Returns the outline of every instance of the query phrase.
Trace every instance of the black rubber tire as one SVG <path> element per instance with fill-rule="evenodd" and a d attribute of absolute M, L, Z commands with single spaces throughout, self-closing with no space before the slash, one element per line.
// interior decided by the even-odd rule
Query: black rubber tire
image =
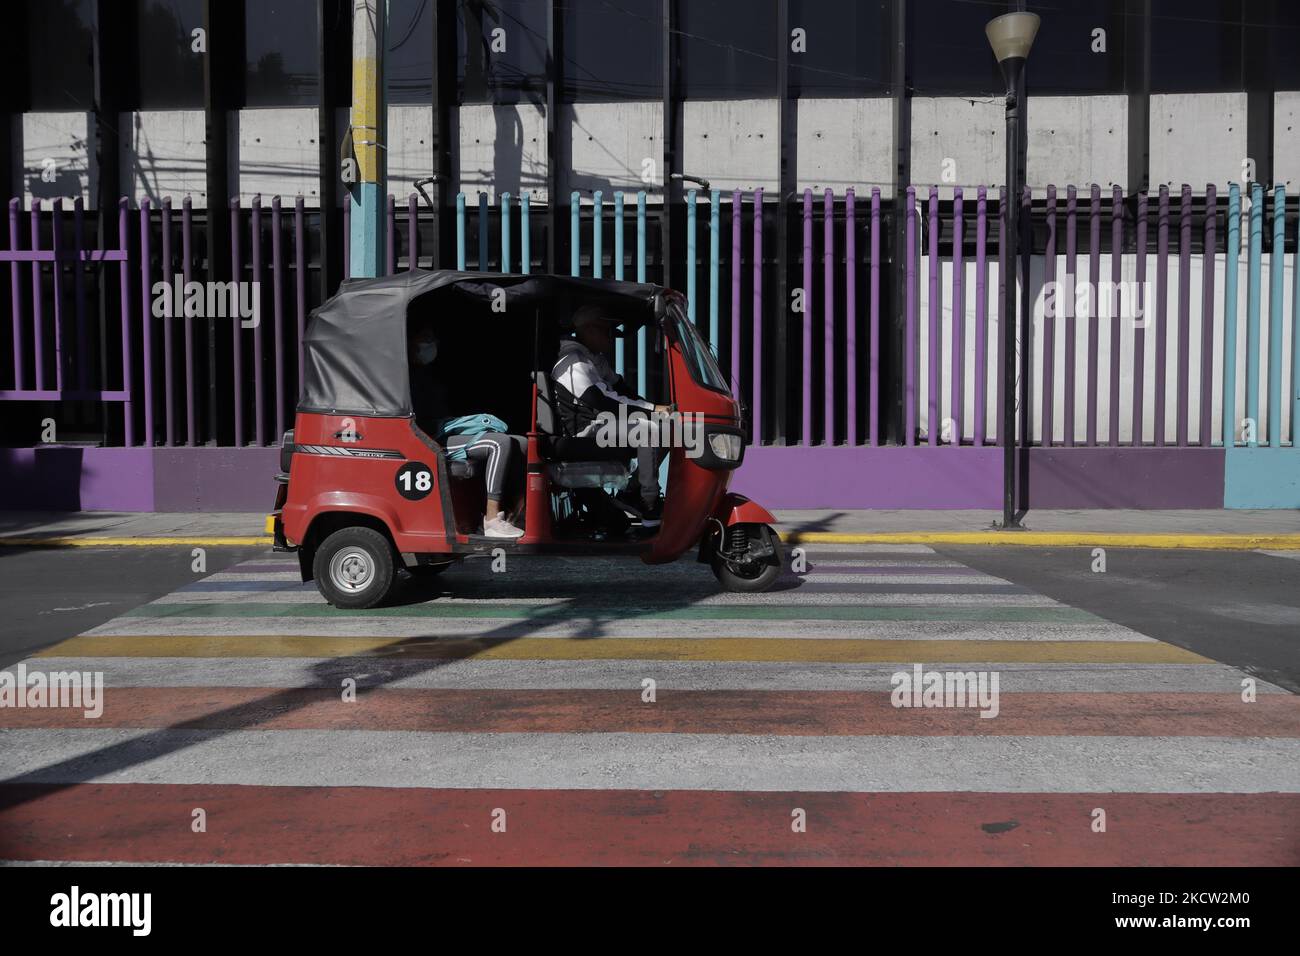
<path fill-rule="evenodd" d="M 715 553 L 712 557 L 711 564 L 715 575 L 724 589 L 732 592 L 755 593 L 769 590 L 776 582 L 781 575 L 783 568 L 783 558 L 779 542 L 775 543 L 776 553 L 773 557 L 762 562 L 757 562 L 739 569 Z M 767 526 L 753 525 L 754 533 L 759 533 Z"/>
<path fill-rule="evenodd" d="M 333 532 L 317 548 L 313 564 L 313 572 L 319 590 L 329 603 L 337 608 L 360 609 L 374 607 L 387 597 L 396 579 L 392 545 L 385 536 L 371 527 L 353 526 Z M 336 558 L 343 563 L 350 561 L 353 572 L 365 576 L 359 586 L 348 586 L 344 582 L 347 572 L 345 568 L 336 566 Z"/>

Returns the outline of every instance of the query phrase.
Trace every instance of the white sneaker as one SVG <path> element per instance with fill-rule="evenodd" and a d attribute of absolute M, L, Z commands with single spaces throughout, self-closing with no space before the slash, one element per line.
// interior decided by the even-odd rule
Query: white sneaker
<path fill-rule="evenodd" d="M 493 519 L 485 520 L 484 525 L 484 536 L 494 538 L 504 538 L 511 539 L 523 537 L 525 531 L 511 524 L 506 518 L 499 515 Z"/>

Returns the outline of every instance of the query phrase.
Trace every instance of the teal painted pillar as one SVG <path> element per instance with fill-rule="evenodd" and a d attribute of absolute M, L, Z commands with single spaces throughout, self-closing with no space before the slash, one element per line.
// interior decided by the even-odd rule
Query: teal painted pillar
<path fill-rule="evenodd" d="M 355 187 L 350 191 L 349 260 L 350 277 L 371 278 L 381 274 L 384 249 L 384 205 L 386 194 L 386 159 L 383 144 L 385 136 L 385 108 L 383 74 L 383 55 L 387 3 L 383 0 L 354 0 L 352 11 L 352 81 L 350 123 L 357 178 Z"/>
<path fill-rule="evenodd" d="M 571 275 L 575 277 L 580 276 L 580 194 L 575 190 L 570 196 L 570 228 L 571 262 Z"/>
<path fill-rule="evenodd" d="M 603 193 L 600 189 L 593 192 L 593 234 L 592 275 L 596 278 L 603 278 Z"/>
<path fill-rule="evenodd" d="M 688 307 L 688 318 L 692 326 L 696 325 L 696 312 L 697 232 L 697 190 L 692 189 L 687 192 L 687 213 L 686 226 L 687 232 L 686 251 L 687 283 L 686 291 Z"/>
<path fill-rule="evenodd" d="M 499 198 L 501 225 L 501 241 L 502 245 L 501 260 L 501 273 L 510 273 L 511 258 L 510 193 L 504 192 Z"/>
<path fill-rule="evenodd" d="M 1283 186 L 1277 185 L 1274 192 L 1273 217 L 1273 239 L 1270 260 L 1270 281 L 1267 414 L 1269 422 L 1269 446 L 1276 448 L 1282 445 L 1282 356 L 1285 190 Z"/>
<path fill-rule="evenodd" d="M 1252 432 L 1248 446 L 1253 447 L 1258 444 L 1259 414 L 1260 327 L 1262 263 L 1262 236 L 1264 195 L 1262 185 L 1254 182 L 1251 191 L 1249 234 L 1247 310 L 1246 383 L 1246 414 L 1252 425 Z"/>
<path fill-rule="evenodd" d="M 456 197 L 456 231 L 457 253 L 457 271 L 466 271 L 466 198 L 464 193 L 458 193 Z"/>
<path fill-rule="evenodd" d="M 1240 225 L 1241 221 L 1240 188 L 1234 183 L 1229 186 L 1229 199 L 1227 217 L 1227 235 L 1225 241 L 1225 267 L 1222 418 L 1223 442 L 1225 449 L 1235 446 L 1239 421 L 1236 414 L 1236 386 L 1237 364 L 1239 264 L 1241 245 Z"/>
<path fill-rule="evenodd" d="M 520 232 L 521 254 L 521 273 L 526 275 L 530 274 L 531 245 L 530 240 L 530 195 L 527 191 L 521 195 L 521 223 Z"/>
<path fill-rule="evenodd" d="M 624 280 L 624 193 L 617 190 L 614 194 L 614 278 L 619 281 Z M 618 375 L 625 375 L 625 341 L 623 337 L 619 337 L 615 343 L 615 367 Z"/>

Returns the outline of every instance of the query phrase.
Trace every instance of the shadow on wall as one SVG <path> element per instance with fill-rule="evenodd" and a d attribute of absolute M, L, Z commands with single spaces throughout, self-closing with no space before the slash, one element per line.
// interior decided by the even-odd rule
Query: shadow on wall
<path fill-rule="evenodd" d="M 33 510 L 78 511 L 82 509 L 81 491 L 83 483 L 84 449 L 78 447 L 53 446 L 42 448 L 0 448 L 0 472 L 3 476 L 4 495 L 0 507 L 6 510 Z"/>

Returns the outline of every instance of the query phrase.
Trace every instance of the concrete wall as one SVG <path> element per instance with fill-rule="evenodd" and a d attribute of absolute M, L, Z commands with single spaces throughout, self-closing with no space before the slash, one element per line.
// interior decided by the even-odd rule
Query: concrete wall
<path fill-rule="evenodd" d="M 779 144 L 777 134 L 779 112 L 776 100 L 743 100 L 705 101 L 684 102 L 681 109 L 680 153 L 683 172 L 709 179 L 714 187 L 727 192 L 734 189 L 751 190 L 760 186 L 770 193 L 778 187 Z"/>
<path fill-rule="evenodd" d="M 1273 158 L 1274 182 L 1286 184 L 1288 195 L 1294 195 L 1300 188 L 1300 92 L 1280 92 L 1275 94 L 1274 119 L 1274 151 Z"/>
<path fill-rule="evenodd" d="M 145 195 L 156 203 L 168 196 L 177 207 L 190 195 L 194 209 L 207 206 L 205 136 L 205 113 L 201 110 L 169 111 L 143 111 L 120 114 L 120 159 L 124 185 L 121 193 L 135 200 Z"/>
<path fill-rule="evenodd" d="M 275 194 L 287 199 L 302 194 L 307 208 L 318 207 L 320 194 L 318 138 L 319 128 L 318 111 L 314 108 L 246 109 L 238 113 L 238 163 L 234 172 L 233 190 L 244 205 L 248 205 L 255 195 L 261 195 L 265 205 Z"/>
<path fill-rule="evenodd" d="M 95 146 L 91 136 L 90 115 L 83 112 L 24 113 L 21 118 L 20 169 L 20 193 L 27 208 L 34 197 L 46 201 L 60 196 L 69 205 L 77 196 L 83 199 L 87 209 L 95 208 L 95 199 L 98 188 L 98 169 L 94 159 Z"/>
<path fill-rule="evenodd" d="M 459 129 L 458 145 L 452 160 L 457 171 L 456 188 L 472 197 L 480 191 L 488 193 L 489 202 L 495 203 L 498 190 L 516 195 L 527 189 L 535 202 L 547 202 L 546 178 L 547 166 L 547 131 L 544 108 L 522 102 L 516 105 L 466 105 L 453 112 L 452 124 Z"/>
<path fill-rule="evenodd" d="M 1247 158 L 1246 141 L 1246 93 L 1211 93 L 1152 95 L 1150 107 L 1150 180 L 1153 193 L 1161 183 L 1176 189 L 1185 183 L 1202 192 L 1207 183 L 1221 184 L 1242 180 L 1243 161 Z"/>
<path fill-rule="evenodd" d="M 892 98 L 867 98 L 863 99 L 800 99 L 797 104 L 797 140 L 795 164 L 797 182 L 802 187 L 810 187 L 817 191 L 830 187 L 838 196 L 851 186 L 859 196 L 869 195 L 872 186 L 879 186 L 885 199 L 893 195 L 894 144 L 892 125 Z"/>

